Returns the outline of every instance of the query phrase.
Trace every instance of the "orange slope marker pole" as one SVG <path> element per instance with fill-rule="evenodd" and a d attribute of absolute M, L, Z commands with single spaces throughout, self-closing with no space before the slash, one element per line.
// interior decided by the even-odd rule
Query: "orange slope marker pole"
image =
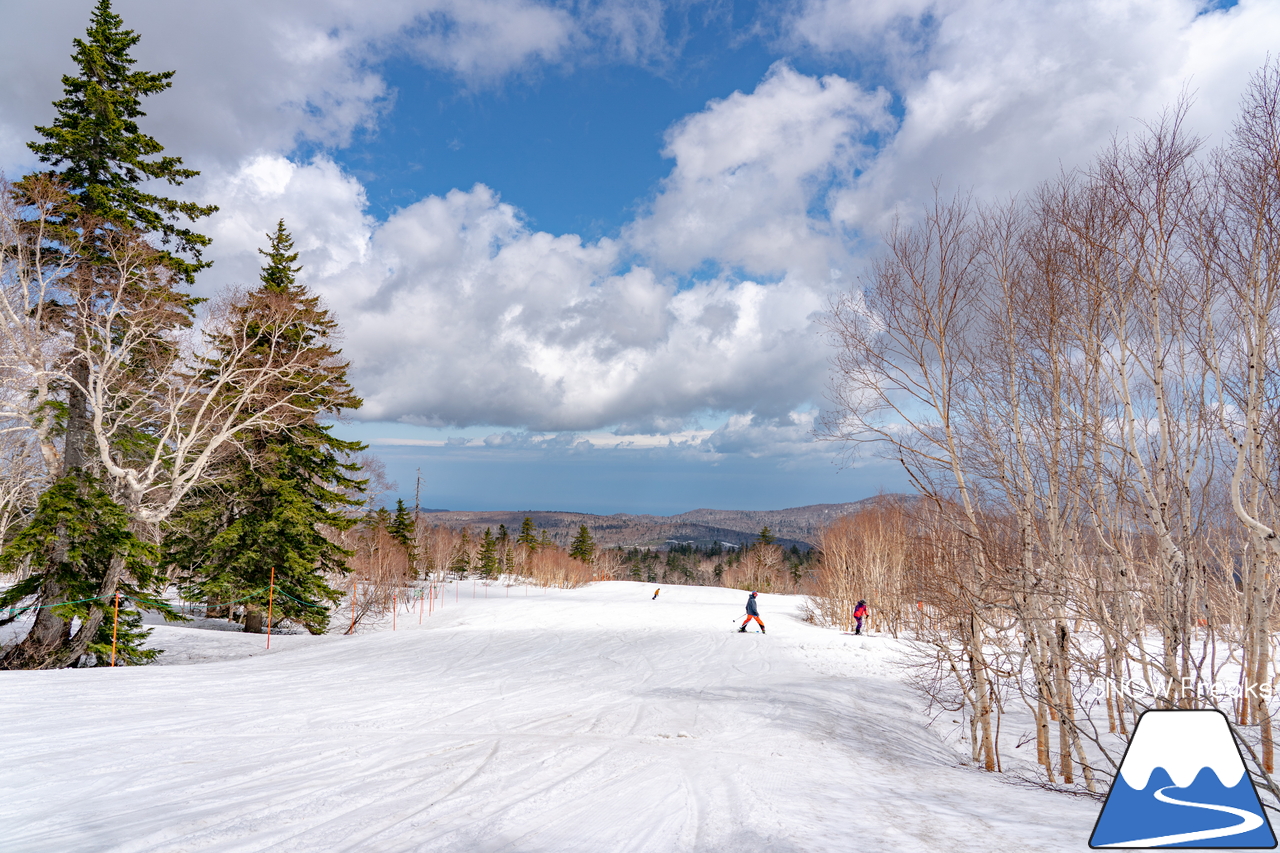
<path fill-rule="evenodd" d="M 274 581 L 274 574 L 275 570 L 273 565 L 271 570 L 269 594 L 269 608 L 267 626 L 267 635 L 266 648 L 270 649 L 273 611 Z"/>
<path fill-rule="evenodd" d="M 117 642 L 120 593 L 118 589 L 115 594 L 114 611 L 113 636 L 111 659 L 111 666 L 115 667 Z"/>

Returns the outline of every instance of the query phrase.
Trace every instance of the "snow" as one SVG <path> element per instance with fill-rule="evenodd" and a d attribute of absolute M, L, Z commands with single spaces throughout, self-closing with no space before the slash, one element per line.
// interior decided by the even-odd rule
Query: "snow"
<path fill-rule="evenodd" d="M 1085 851 L 1099 803 L 1043 790 L 973 768 L 927 722 L 899 662 L 901 643 L 886 637 L 852 637 L 802 622 L 799 597 L 761 595 L 760 609 L 770 634 L 737 634 L 746 592 L 666 585 L 656 602 L 649 584 L 614 582 L 573 590 L 489 589 L 489 599 L 447 592 L 442 609 L 422 621 L 406 612 L 354 636 L 276 636 L 268 653 L 262 636 L 163 624 L 153 636 L 170 666 L 0 673 L 0 710 L 6 746 L 0 756 L 0 850 L 33 853 L 180 851 L 512 851 L 779 851 Z"/>
<path fill-rule="evenodd" d="M 1214 710 L 1146 712 L 1140 720 L 1121 766 L 1120 773 L 1126 783 L 1135 790 L 1144 790 L 1155 767 L 1164 767 L 1176 787 L 1183 788 L 1190 786 L 1202 768 L 1211 768 L 1224 787 L 1234 787 L 1246 773 L 1244 764 L 1232 736 L 1226 716 Z"/>

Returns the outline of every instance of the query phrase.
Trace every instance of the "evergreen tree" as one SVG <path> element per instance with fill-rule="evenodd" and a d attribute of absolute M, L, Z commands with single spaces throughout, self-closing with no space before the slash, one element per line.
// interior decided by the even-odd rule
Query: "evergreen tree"
<path fill-rule="evenodd" d="M 366 445 L 336 438 L 318 419 L 362 404 L 346 380 L 347 367 L 329 343 L 338 325 L 295 277 L 297 254 L 282 220 L 269 238 L 260 286 L 235 306 L 265 348 L 292 348 L 307 368 L 289 379 L 296 421 L 278 430 L 250 434 L 242 441 L 244 452 L 226 463 L 227 477 L 197 493 L 171 522 L 165 544 L 165 564 L 181 570 L 189 597 L 217 601 L 245 600 L 247 630 L 253 630 L 267 609 L 272 568 L 275 579 L 273 610 L 319 634 L 328 625 L 328 606 L 342 596 L 324 577 L 345 571 L 347 552 L 324 535 L 323 528 L 349 529 L 354 522 L 344 511 L 357 506 L 366 481 L 357 478 L 359 466 L 346 460 Z M 401 501 L 395 520 L 383 509 L 378 521 L 395 535 L 397 520 L 410 524 Z"/>
<path fill-rule="evenodd" d="M 145 115 L 141 107 L 142 98 L 162 92 L 172 86 L 173 71 L 155 73 L 135 70 L 130 51 L 141 39 L 112 10 L 110 0 L 98 0 L 84 39 L 75 38 L 73 58 L 79 74 L 62 76 L 64 97 L 54 103 L 57 114 L 51 126 L 34 128 L 44 141 L 27 144 L 43 164 L 47 163 L 77 200 L 82 214 L 159 235 L 162 244 L 192 257 L 190 261 L 165 251 L 165 265 L 190 282 L 196 271 L 208 265 L 200 260 L 201 250 L 209 244 L 209 238 L 177 224 L 180 217 L 191 221 L 212 214 L 218 208 L 179 201 L 145 191 L 139 185 L 154 180 L 177 186 L 200 173 L 182 166 L 181 157 L 163 156 L 164 146 L 138 128 L 137 120 Z"/>
<path fill-rule="evenodd" d="M 590 564 L 594 560 L 595 544 L 587 527 L 584 523 L 580 528 L 571 545 L 569 553 L 571 557 Z"/>
<path fill-rule="evenodd" d="M 172 333 L 192 324 L 196 299 L 178 290 L 162 275 L 133 276 L 127 287 L 110 261 L 111 250 L 127 243 L 136 254 L 144 234 L 158 237 L 163 248 L 147 261 L 146 267 L 164 267 L 189 283 L 203 264 L 199 257 L 209 238 L 176 225 L 179 216 L 191 220 L 209 215 L 217 208 L 177 201 L 141 190 L 140 184 L 160 180 L 176 186 L 199 173 L 183 167 L 180 158 L 162 155 L 163 145 L 138 129 L 142 98 L 168 89 L 173 72 L 136 72 L 129 52 L 140 39 L 112 10 L 109 0 L 98 0 L 84 39 L 74 39 L 77 75 L 63 76 L 64 97 L 53 103 L 57 113 L 51 126 L 34 128 L 43 139 L 28 146 L 49 169 L 26 176 L 13 187 L 18 204 L 39 204 L 53 186 L 67 192 L 56 208 L 65 239 L 44 247 L 48 253 L 73 252 L 78 265 L 74 273 L 54 283 L 63 292 L 53 294 L 64 323 L 54 330 L 70 348 L 65 365 L 73 381 L 65 384 L 58 412 L 63 444 L 58 481 L 82 477 L 81 494 L 97 491 L 117 499 L 128 489 L 111 479 L 96 461 L 97 450 L 90 440 L 90 413 L 83 389 L 90 384 L 90 368 L 82 355 L 91 345 L 116 346 L 118 341 L 91 342 L 84 336 L 96 319 L 84 314 L 106 303 L 114 317 L 139 312 L 150 318 L 167 313 L 161 332 L 147 338 L 148 352 L 123 354 L 142 370 L 153 371 L 165 363 L 164 351 L 178 352 Z M 97 598 L 79 620 L 64 605 L 72 600 L 65 581 L 70 563 L 31 563 L 27 588 L 41 606 L 31 631 L 0 658 L 0 668 L 43 667 L 46 661 L 76 661 L 94 640 L 87 628 L 103 621 L 105 602 L 112 599 L 119 583 L 132 581 L 114 570 L 102 576 Z M 116 429 L 112 451 L 127 459 L 144 452 L 157 437 L 143 429 Z M 103 542 L 120 542 L 111 529 L 102 528 Z M 60 554 L 71 546 L 69 540 L 53 551 Z M 129 566 L 137 563 L 117 554 Z M 141 408 L 155 401 L 139 400 Z M 105 512 L 93 516 L 105 521 Z"/>
<path fill-rule="evenodd" d="M 485 528 L 478 557 L 478 571 L 487 578 L 495 576 L 498 571 L 498 543 L 492 534 L 490 528 Z"/>
<path fill-rule="evenodd" d="M 774 544 L 776 542 L 776 538 L 767 526 L 763 526 L 758 536 L 758 543 L 766 545 Z"/>
<path fill-rule="evenodd" d="M 137 605 L 171 614 L 169 605 L 148 593 L 159 577 L 155 569 L 156 546 L 141 540 L 132 530 L 128 514 L 89 476 L 62 477 L 42 495 L 31 519 L 6 546 L 0 559 L 0 569 L 13 573 L 29 563 L 46 567 L 42 573 L 30 575 L 0 594 L 0 608 L 12 606 L 37 592 L 43 585 L 56 585 L 62 592 L 60 603 L 49 606 L 64 625 L 78 619 L 88 641 L 83 651 L 96 656 L 98 665 L 109 664 L 115 620 L 114 594 L 106 602 L 100 597 L 104 579 L 114 571 L 121 576 L 113 591 L 120 593 L 119 627 L 116 631 L 116 664 L 145 664 L 160 652 L 141 648 L 151 631 L 143 628 Z M 58 638 L 35 638 L 43 642 L 14 646 L 5 662 L 9 668 L 51 669 L 77 664 L 81 651 L 63 648 L 63 654 L 48 655 L 45 649 L 58 646 Z M 0 626 L 15 621 L 13 616 L 0 620 Z M 54 623 L 37 623 L 33 631 Z"/>
<path fill-rule="evenodd" d="M 519 536 L 517 538 L 517 543 L 524 545 L 531 551 L 536 551 L 538 548 L 538 539 L 535 533 L 534 525 L 531 517 L 526 516 L 523 520 Z"/>
<path fill-rule="evenodd" d="M 465 578 L 471 568 L 470 555 L 470 538 L 468 529 L 464 527 L 460 540 L 449 568 L 455 575 L 459 579 Z"/>
<path fill-rule="evenodd" d="M 412 573 L 416 578 L 416 533 L 414 521 L 407 509 L 402 498 L 398 499 L 394 516 L 386 528 L 391 536 L 404 548 Z"/>
<path fill-rule="evenodd" d="M 540 537 L 537 542 L 537 550 L 547 550 L 555 547 L 555 542 L 546 529 L 542 529 L 540 532 Z"/>

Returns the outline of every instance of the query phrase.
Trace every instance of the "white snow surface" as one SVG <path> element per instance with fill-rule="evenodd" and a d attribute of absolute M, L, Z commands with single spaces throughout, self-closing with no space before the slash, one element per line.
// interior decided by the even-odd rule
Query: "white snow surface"
<path fill-rule="evenodd" d="M 897 641 L 884 637 L 852 637 L 802 622 L 799 597 L 760 596 L 768 635 L 735 633 L 747 594 L 736 590 L 665 585 L 657 602 L 649 584 L 614 582 L 573 590 L 489 589 L 489 598 L 468 598 L 470 583 L 420 626 L 415 612 L 351 636 L 275 636 L 267 653 L 261 636 L 161 625 L 152 638 L 175 666 L 0 673 L 0 850 L 30 853 L 181 851 L 342 851 L 370 853 L 409 851 L 591 851 L 876 851 L 1084 851 L 1100 804 L 1024 785 L 961 764 L 962 756 L 925 725 L 921 701 L 904 682 Z"/>
<path fill-rule="evenodd" d="M 1215 710 L 1148 711 L 1141 717 L 1120 768 L 1120 774 L 1132 789 L 1144 790 L 1155 767 L 1163 767 L 1168 773 L 1174 785 L 1182 789 L 1191 785 L 1199 772 L 1206 767 L 1212 769 L 1223 786 L 1234 787 L 1245 774 L 1246 770 L 1231 733 L 1226 716 Z"/>

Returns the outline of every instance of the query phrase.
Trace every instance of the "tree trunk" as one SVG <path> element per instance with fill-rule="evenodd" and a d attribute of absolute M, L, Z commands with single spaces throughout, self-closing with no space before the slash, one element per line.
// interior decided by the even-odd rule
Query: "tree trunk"
<path fill-rule="evenodd" d="M 6 652 L 0 659 L 0 669 L 44 669 L 49 667 L 44 665 L 54 654 L 56 650 L 70 639 L 72 623 L 56 615 L 51 608 L 41 607 L 36 613 L 35 621 L 25 638 Z M 62 600 L 65 596 L 60 587 L 49 583 L 42 589 L 39 601 L 50 600 Z"/>

